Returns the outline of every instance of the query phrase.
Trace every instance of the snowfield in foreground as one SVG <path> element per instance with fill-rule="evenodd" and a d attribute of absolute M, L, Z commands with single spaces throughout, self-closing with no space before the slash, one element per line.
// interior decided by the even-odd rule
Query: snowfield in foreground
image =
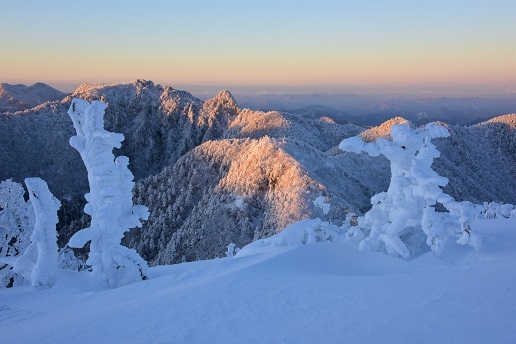
<path fill-rule="evenodd" d="M 1 343 L 359 343 L 516 343 L 516 219 L 505 220 L 477 220 L 472 227 L 483 236 L 483 247 L 478 251 L 449 241 L 442 258 L 436 260 L 431 252 L 412 260 L 407 261 L 372 252 L 360 252 L 354 243 L 318 243 L 302 246 L 264 246 L 259 253 L 234 257 L 150 268 L 150 280 L 111 290 L 96 283 L 87 272 L 60 271 L 57 285 L 49 289 L 37 289 L 26 286 L 0 290 L 0 329 Z"/>

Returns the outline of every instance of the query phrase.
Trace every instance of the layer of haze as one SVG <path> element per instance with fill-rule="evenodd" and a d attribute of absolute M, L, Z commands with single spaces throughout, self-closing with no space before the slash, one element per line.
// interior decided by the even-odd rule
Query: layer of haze
<path fill-rule="evenodd" d="M 0 0 L 0 82 L 29 84 L 42 81 L 69 92 L 83 82 L 96 83 L 126 82 L 139 78 L 173 86 L 184 85 L 201 88 L 218 87 L 236 90 L 361 92 L 399 90 L 486 93 L 516 92 L 516 1 L 477 0 L 369 1 L 269 1 L 170 1 L 94 0 L 86 1 Z"/>

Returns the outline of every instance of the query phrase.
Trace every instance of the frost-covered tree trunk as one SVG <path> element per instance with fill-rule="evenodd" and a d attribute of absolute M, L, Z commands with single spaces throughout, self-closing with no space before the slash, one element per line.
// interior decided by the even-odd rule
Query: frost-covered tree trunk
<path fill-rule="evenodd" d="M 146 279 L 147 263 L 140 257 L 136 251 L 120 245 L 123 234 L 133 227 L 141 227 L 140 219 L 148 219 L 148 213 L 147 208 L 143 206 L 134 206 L 132 202 L 133 175 L 128 168 L 128 157 L 120 156 L 115 159 L 112 152 L 112 148 L 120 148 L 124 138 L 123 134 L 109 132 L 104 129 L 104 111 L 107 105 L 99 101 L 89 102 L 79 99 L 74 99 L 68 112 L 78 135 L 70 139 L 70 145 L 80 153 L 87 170 L 90 192 L 85 195 L 87 202 L 84 211 L 91 216 L 91 226 L 81 230 L 70 239 L 70 247 L 82 247 L 90 240 L 90 252 L 87 263 L 93 267 L 93 272 L 112 287 L 116 287 Z"/>
<path fill-rule="evenodd" d="M 56 225 L 58 221 L 57 212 L 61 205 L 59 200 L 53 196 L 45 182 L 39 178 L 27 178 L 25 181 L 29 193 L 29 197 L 35 213 L 35 222 L 34 229 L 30 238 L 31 242 L 23 255 L 16 262 L 14 268 L 15 272 L 23 275 L 26 279 L 30 281 L 32 286 L 49 287 L 54 286 L 57 275 L 57 265 L 58 251 Z"/>
<path fill-rule="evenodd" d="M 362 232 L 358 233 L 353 229 L 360 242 L 360 249 L 365 250 L 386 251 L 389 255 L 407 257 L 421 253 L 421 244 L 425 241 L 437 255 L 441 253 L 447 238 L 451 235 L 460 237 L 458 243 L 479 247 L 479 238 L 469 231 L 469 221 L 482 210 L 468 202 L 456 202 L 453 198 L 442 191 L 441 187 L 447 185 L 448 179 L 438 175 L 431 167 L 434 159 L 441 155 L 430 139 L 448 137 L 449 133 L 445 127 L 434 123 L 430 123 L 413 131 L 407 124 L 393 126 L 391 130 L 392 141 L 381 139 L 368 143 L 362 141 L 358 136 L 342 141 L 339 147 L 344 150 L 357 153 L 364 152 L 372 156 L 384 155 L 391 163 L 391 182 L 387 191 L 371 197 L 372 209 L 357 221 Z M 439 202 L 450 212 L 436 212 L 435 207 Z"/>

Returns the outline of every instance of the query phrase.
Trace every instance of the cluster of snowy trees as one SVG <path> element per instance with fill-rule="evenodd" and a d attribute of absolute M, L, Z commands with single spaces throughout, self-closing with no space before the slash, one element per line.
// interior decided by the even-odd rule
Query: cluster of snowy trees
<path fill-rule="evenodd" d="M 99 101 L 90 102 L 79 99 L 74 99 L 68 111 L 77 134 L 70 139 L 70 144 L 80 153 L 87 170 L 90 192 L 85 195 L 87 202 L 84 211 L 91 216 L 91 226 L 79 231 L 70 239 L 69 246 L 79 248 L 90 242 L 90 252 L 87 262 L 94 274 L 112 287 L 116 287 L 146 279 L 147 264 L 136 251 L 120 245 L 121 238 L 130 228 L 142 226 L 140 220 L 148 218 L 147 207 L 132 204 L 133 175 L 128 168 L 128 158 L 124 156 L 114 157 L 112 152 L 113 148 L 120 148 L 124 138 L 122 134 L 109 132 L 104 129 L 104 111 L 107 105 Z M 46 183 L 39 178 L 27 178 L 25 182 L 29 195 L 29 202 L 24 200 L 24 191 L 21 185 L 10 180 L 0 183 L 0 252 L 3 264 L 0 268 L 1 286 L 6 287 L 28 281 L 33 286 L 49 287 L 55 284 L 58 265 L 58 252 L 56 226 L 58 221 L 57 212 L 61 204 L 50 192 Z M 63 251 L 62 260 L 73 260 L 69 251 Z M 77 265 L 66 261 L 64 265 L 72 266 Z"/>

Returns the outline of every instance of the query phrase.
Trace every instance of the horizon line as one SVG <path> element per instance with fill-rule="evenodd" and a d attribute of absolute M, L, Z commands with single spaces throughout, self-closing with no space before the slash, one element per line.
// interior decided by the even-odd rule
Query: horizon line
<path fill-rule="evenodd" d="M 120 82 L 115 81 L 107 82 L 89 82 L 51 81 L 36 81 L 32 82 L 22 81 L 14 81 L 0 82 L 6 84 L 15 85 L 32 86 L 39 83 L 45 84 L 67 94 L 72 94 L 83 84 L 110 86 L 124 84 L 130 84 L 139 80 L 150 81 L 155 85 L 168 86 L 175 89 L 204 95 L 213 94 L 226 90 L 233 94 L 261 96 L 259 95 L 290 94 L 324 94 L 369 96 L 403 96 L 420 97 L 431 96 L 444 97 L 448 96 L 453 97 L 505 97 L 516 96 L 516 85 L 499 85 L 495 86 L 482 84 L 442 84 L 424 83 L 390 84 L 381 83 L 373 84 L 287 84 L 280 85 L 274 84 L 248 84 L 210 83 L 188 83 L 156 82 L 150 79 L 139 78 L 128 81 Z"/>

